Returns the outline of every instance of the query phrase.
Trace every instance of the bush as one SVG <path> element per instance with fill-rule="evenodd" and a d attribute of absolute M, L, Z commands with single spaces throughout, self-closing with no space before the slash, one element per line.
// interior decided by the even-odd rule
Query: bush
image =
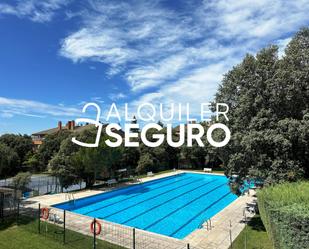
<path fill-rule="evenodd" d="M 309 244 L 309 182 L 299 182 L 297 183 L 287 183 L 265 188 L 258 192 L 258 203 L 261 216 L 265 227 L 275 248 L 286 249 L 305 249 Z"/>
<path fill-rule="evenodd" d="M 31 181 L 31 173 L 27 172 L 20 172 L 15 176 L 13 177 L 13 181 L 12 183 L 15 189 L 24 190 L 26 187 Z"/>

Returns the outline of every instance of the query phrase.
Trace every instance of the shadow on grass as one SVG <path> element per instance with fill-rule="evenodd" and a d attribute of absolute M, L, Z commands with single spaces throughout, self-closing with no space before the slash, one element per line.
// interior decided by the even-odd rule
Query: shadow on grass
<path fill-rule="evenodd" d="M 12 234 L 9 236 L 20 236 L 18 240 L 23 240 L 28 245 L 24 248 L 32 248 L 30 243 L 42 243 L 42 249 L 49 249 L 48 243 L 53 243 L 54 246 L 51 248 L 55 248 L 55 245 L 59 245 L 59 248 L 82 249 L 88 248 L 92 248 L 93 244 L 93 237 L 89 236 L 67 229 L 66 232 L 66 238 L 64 244 L 63 230 L 63 226 L 49 223 L 42 220 L 39 222 L 38 218 L 25 216 L 19 216 L 17 222 L 17 216 L 13 217 L 6 217 L 0 224 L 0 232 L 12 229 L 12 231 L 6 234 Z M 97 243 L 97 249 L 121 249 L 123 248 L 98 239 L 96 245 Z M 5 237 L 10 241 L 14 241 L 14 239 L 9 237 Z M 28 236 L 32 238 L 27 241 Z M 14 247 L 6 247 L 9 248 L 16 248 Z"/>
<path fill-rule="evenodd" d="M 265 232 L 266 230 L 264 226 L 260 217 L 261 216 L 255 216 L 248 222 L 248 226 L 250 226 L 253 230 L 257 231 L 261 231 Z"/>
<path fill-rule="evenodd" d="M 27 225 L 31 223 L 35 222 L 35 220 L 34 218 L 26 217 L 17 217 L 17 215 L 13 216 L 5 217 L 1 220 L 0 225 L 0 230 L 4 230 L 15 225 Z"/>

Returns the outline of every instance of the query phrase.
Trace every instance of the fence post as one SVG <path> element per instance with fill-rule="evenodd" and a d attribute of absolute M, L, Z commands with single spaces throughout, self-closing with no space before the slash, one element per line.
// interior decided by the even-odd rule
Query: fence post
<path fill-rule="evenodd" d="M 96 249 L 96 218 L 94 218 L 93 223 L 93 249 Z"/>
<path fill-rule="evenodd" d="M 4 221 L 4 193 L 0 192 L 0 216 L 2 221 Z"/>
<path fill-rule="evenodd" d="M 187 246 L 187 249 L 190 249 L 190 244 L 188 242 Z"/>
<path fill-rule="evenodd" d="M 63 244 L 65 244 L 66 238 L 66 210 L 63 210 Z"/>
<path fill-rule="evenodd" d="M 40 224 L 41 209 L 41 204 L 39 202 L 38 209 L 38 229 L 39 235 L 41 231 Z"/>
<path fill-rule="evenodd" d="M 17 202 L 17 211 L 16 222 L 18 226 L 19 217 L 20 205 L 19 207 L 20 203 L 19 205 L 19 199 Z"/>
<path fill-rule="evenodd" d="M 135 249 L 136 245 L 135 242 L 136 244 L 135 238 L 136 238 L 135 234 L 136 232 L 134 227 L 133 230 L 133 249 Z"/>

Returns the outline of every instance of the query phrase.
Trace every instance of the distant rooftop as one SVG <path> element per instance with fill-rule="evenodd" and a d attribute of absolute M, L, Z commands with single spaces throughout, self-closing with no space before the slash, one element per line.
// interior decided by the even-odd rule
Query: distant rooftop
<path fill-rule="evenodd" d="M 48 135 L 53 134 L 61 130 L 63 130 L 75 132 L 75 131 L 80 132 L 91 127 L 91 126 L 95 126 L 91 124 L 87 124 L 83 126 L 75 126 L 75 122 L 73 119 L 72 121 L 68 121 L 68 123 L 64 126 L 62 126 L 62 122 L 60 120 L 58 123 L 58 127 L 53 128 L 37 132 L 33 133 L 32 136 L 44 136 Z"/>

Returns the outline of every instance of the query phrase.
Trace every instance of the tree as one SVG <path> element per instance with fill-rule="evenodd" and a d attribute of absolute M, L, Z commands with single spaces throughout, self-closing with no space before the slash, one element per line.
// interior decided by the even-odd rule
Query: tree
<path fill-rule="evenodd" d="M 63 130 L 61 130 L 54 134 L 47 135 L 43 143 L 39 148 L 37 152 L 37 157 L 41 164 L 40 167 L 40 171 L 44 171 L 47 168 L 49 161 L 54 156 L 57 154 L 60 148 L 62 141 L 69 137 L 70 137 L 71 133 L 67 131 Z"/>
<path fill-rule="evenodd" d="M 9 134 L 5 134 L 0 137 L 0 143 L 2 143 L 13 149 L 17 154 L 19 158 L 18 159 L 20 165 L 27 159 L 27 155 L 29 155 L 29 153 L 32 153 L 33 146 L 31 137 L 27 135 L 21 135 Z"/>
<path fill-rule="evenodd" d="M 144 173 L 148 171 L 150 171 L 154 169 L 154 163 L 153 156 L 149 153 L 143 153 L 140 158 L 138 162 L 138 166 L 137 166 L 136 170 L 138 173 L 139 174 Z"/>
<path fill-rule="evenodd" d="M 72 161 L 71 157 L 62 153 L 57 153 L 51 160 L 49 164 L 49 171 L 55 176 L 59 179 L 59 181 L 61 188 L 61 192 L 63 192 L 63 189 L 68 187 L 79 182 L 79 178 L 74 167 L 74 163 Z"/>
<path fill-rule="evenodd" d="M 53 157 L 49 164 L 49 169 L 53 174 L 59 178 L 62 187 L 67 187 L 82 180 L 86 182 L 86 187 L 91 187 L 95 182 L 98 176 L 113 176 L 115 170 L 120 164 L 122 148 L 112 148 L 107 146 L 104 141 L 108 138 L 102 131 L 101 142 L 97 148 L 91 148 L 81 147 L 71 142 L 71 137 L 64 139 L 57 154 Z M 76 134 L 78 140 L 88 143 L 93 142 L 96 136 L 97 130 L 94 126 L 80 133 Z"/>
<path fill-rule="evenodd" d="M 155 129 L 148 129 L 146 136 L 148 141 L 152 142 L 156 142 L 158 140 L 153 136 L 156 134 L 163 134 L 165 139 L 163 141 L 159 146 L 153 147 L 149 147 L 140 141 L 140 155 L 141 153 L 140 159 L 138 163 L 138 167 L 137 171 L 151 170 L 155 172 L 168 169 L 175 168 L 178 166 L 178 160 L 180 149 L 178 148 L 172 147 L 168 144 L 166 139 L 167 133 L 166 127 L 158 131 Z M 142 165 L 149 165 L 146 167 L 142 167 Z M 173 140 L 177 139 L 175 135 Z M 148 162 L 145 164 L 146 160 Z M 150 164 L 150 160 L 151 162 L 151 167 Z"/>
<path fill-rule="evenodd" d="M 307 166 L 309 162 L 308 153 L 309 149 L 308 145 L 309 137 L 308 133 L 309 93 L 309 29 L 303 29 L 295 36 L 287 47 L 284 58 L 279 59 L 277 55 L 277 47 L 273 46 L 263 49 L 255 56 L 247 55 L 242 62 L 225 75 L 216 97 L 216 102 L 223 102 L 228 104 L 230 108 L 228 115 L 229 121 L 224 121 L 231 130 L 232 136 L 228 145 L 217 150 L 218 155 L 223 162 L 227 175 L 238 174 L 241 180 L 249 176 L 265 179 L 265 183 L 270 183 L 285 181 L 293 181 L 303 177 L 309 177 L 309 170 Z M 219 140 L 224 135 L 217 132 L 213 135 Z"/>
<path fill-rule="evenodd" d="M 23 169 L 27 169 L 28 171 L 35 172 L 39 172 L 41 169 L 41 165 L 42 165 L 38 157 L 38 154 L 31 154 L 29 152 L 28 156 L 25 157 L 27 158 L 23 163 Z"/>
<path fill-rule="evenodd" d="M 19 158 L 17 153 L 13 149 L 2 143 L 0 143 L 0 178 L 5 178 L 17 174 L 21 168 L 19 164 Z"/>
<path fill-rule="evenodd" d="M 139 148 L 135 147 L 122 147 L 121 158 L 121 159 L 120 163 L 123 168 L 127 168 L 129 170 L 135 169 L 137 167 L 138 161 L 140 157 L 140 152 Z"/>
<path fill-rule="evenodd" d="M 192 168 L 203 168 L 203 167 L 205 164 L 207 152 L 204 147 L 200 147 L 198 144 L 194 143 L 191 148 L 185 145 L 182 146 L 181 149 L 182 156 L 188 160 Z"/>
<path fill-rule="evenodd" d="M 21 172 L 14 176 L 12 182 L 15 190 L 20 190 L 24 191 L 26 187 L 31 181 L 31 173 L 29 172 Z"/>

